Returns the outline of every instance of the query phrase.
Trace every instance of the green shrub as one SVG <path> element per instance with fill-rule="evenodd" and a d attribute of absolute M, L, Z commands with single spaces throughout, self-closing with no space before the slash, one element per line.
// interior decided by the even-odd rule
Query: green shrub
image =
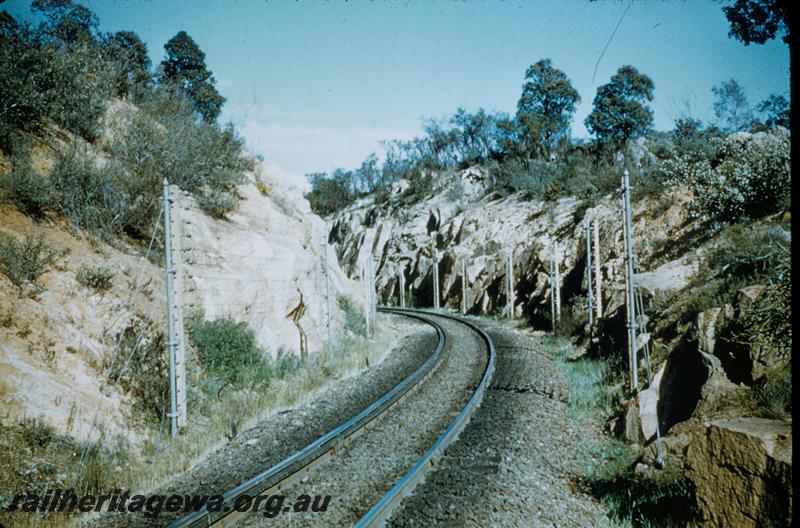
<path fill-rule="evenodd" d="M 59 154 L 50 176 L 50 182 L 52 190 L 52 207 L 67 218 L 70 223 L 77 228 L 105 234 L 112 234 L 118 230 L 119 219 L 125 205 L 120 199 L 118 190 L 108 170 L 97 168 L 87 153 L 73 149 L 67 152 Z"/>
<path fill-rule="evenodd" d="M 755 388 L 756 401 L 764 411 L 767 417 L 776 418 L 791 418 L 792 414 L 792 386 L 791 365 L 789 364 L 768 370 L 765 376 Z"/>
<path fill-rule="evenodd" d="M 45 242 L 43 233 L 38 236 L 28 235 L 23 241 L 13 235 L 0 233 L 0 271 L 9 278 L 14 285 L 21 288 L 27 283 L 34 283 L 56 259 L 58 252 L 49 248 Z"/>
<path fill-rule="evenodd" d="M 113 285 L 112 281 L 115 274 L 109 267 L 105 266 L 82 265 L 76 273 L 76 280 L 82 285 L 96 291 L 108 291 Z"/>
<path fill-rule="evenodd" d="M 539 198 L 543 196 L 547 185 L 550 181 L 552 177 L 551 171 L 545 162 L 534 161 L 535 166 L 530 168 L 526 168 L 526 164 L 520 160 L 512 159 L 504 163 L 500 164 L 496 164 L 492 172 L 495 176 L 495 189 L 502 193 L 507 192 L 526 191 L 530 192 L 533 196 Z"/>
<path fill-rule="evenodd" d="M 112 163 L 112 168 L 123 202 L 127 205 L 122 220 L 125 232 L 138 239 L 147 239 L 161 205 L 162 182 L 165 177 L 172 183 L 195 195 L 202 209 L 213 216 L 222 217 L 233 209 L 238 201 L 234 188 L 246 181 L 246 172 L 254 168 L 253 160 L 243 155 L 243 142 L 231 127 L 221 128 L 214 123 L 198 122 L 191 105 L 162 91 L 155 91 L 142 102 L 142 110 L 133 116 L 124 132 L 116 137 L 107 147 Z"/>
<path fill-rule="evenodd" d="M 619 396 L 618 388 L 614 386 L 613 380 L 615 373 L 612 363 L 607 359 L 596 359 L 580 356 L 577 348 L 566 339 L 555 336 L 542 336 L 541 340 L 542 348 L 550 352 L 554 358 L 557 365 L 567 378 L 570 387 L 569 408 L 573 416 L 580 418 L 604 419 L 610 412 Z"/>
<path fill-rule="evenodd" d="M 130 94 L 141 110 L 133 113 L 129 125 L 112 139 L 108 148 L 109 167 L 98 170 L 86 156 L 72 152 L 61 156 L 51 176 L 50 187 L 28 171 L 14 171 L 4 178 L 3 193 L 28 214 L 40 216 L 48 206 L 67 217 L 74 226 L 107 235 L 126 234 L 138 240 L 147 240 L 159 210 L 162 178 L 196 195 L 205 211 L 220 218 L 233 209 L 237 199 L 235 188 L 254 167 L 253 160 L 243 155 L 243 143 L 231 125 L 223 128 L 212 122 L 201 122 L 190 101 L 177 90 L 150 87 L 152 78 L 146 46 L 135 33 L 124 31 L 109 35 L 99 32 L 97 18 L 87 8 L 66 2 L 34 2 L 34 10 L 42 13 L 36 24 L 18 21 L 4 11 L 0 17 L 0 148 L 6 153 L 22 154 L 24 136 L 41 135 L 51 123 L 91 141 L 100 136 L 99 121 L 111 96 Z"/>
<path fill-rule="evenodd" d="M 49 491 L 74 487 L 76 493 L 101 494 L 123 486 L 128 476 L 126 469 L 130 460 L 130 453 L 124 445 L 105 442 L 79 443 L 71 437 L 60 434 L 42 420 L 35 418 L 26 418 L 17 423 L 0 422 L 0 446 L 3 452 L 3 464 L 0 473 L 0 522 L 16 526 L 19 513 L 13 514 L 5 511 L 4 507 L 10 503 L 14 495 L 22 492 L 41 495 Z M 34 518 L 31 527 L 47 519 L 38 519 L 30 514 Z M 66 519 L 48 525 L 54 526 L 66 524 Z"/>
<path fill-rule="evenodd" d="M 281 379 L 299 370 L 303 365 L 301 359 L 295 355 L 290 353 L 279 355 L 276 361 L 273 369 L 273 373 L 276 378 Z"/>
<path fill-rule="evenodd" d="M 765 275 L 775 279 L 790 279 L 791 257 L 789 245 L 791 241 L 791 234 L 779 226 L 769 229 L 762 227 L 742 224 L 729 227 L 721 235 L 721 244 L 710 252 L 705 259 L 705 265 L 713 277 L 749 277 Z"/>
<path fill-rule="evenodd" d="M 270 367 L 262 350 L 257 346 L 254 332 L 243 322 L 238 323 L 227 317 L 210 321 L 192 321 L 189 327 L 190 335 L 200 354 L 204 367 L 209 374 L 233 385 L 240 385 L 247 382 L 255 383 L 268 381 L 271 376 Z"/>
<path fill-rule="evenodd" d="M 671 466 L 656 473 L 636 474 L 633 469 L 635 461 L 638 455 L 637 451 L 619 442 L 614 442 L 602 449 L 590 470 L 586 479 L 590 492 L 609 507 L 612 518 L 637 528 L 664 527 L 680 527 L 697 520 L 694 505 L 694 491 L 691 481 L 685 477 L 679 468 Z"/>
<path fill-rule="evenodd" d="M 211 217 L 219 219 L 224 219 L 226 215 L 235 209 L 238 203 L 238 199 L 236 195 L 232 193 L 218 190 L 219 189 L 210 189 L 202 192 L 198 195 L 197 200 L 198 206 Z"/>
<path fill-rule="evenodd" d="M 677 321 L 682 324 L 693 321 L 697 314 L 707 309 L 734 302 L 740 289 L 755 284 L 771 284 L 767 296 L 770 300 L 762 309 L 756 308 L 753 316 L 760 315 L 764 320 L 764 326 L 773 329 L 762 334 L 776 338 L 790 335 L 790 323 L 791 255 L 789 247 L 788 233 L 779 227 L 768 229 L 762 226 L 737 224 L 726 228 L 720 235 L 720 243 L 705 256 L 698 274 L 692 280 L 690 287 L 670 297 L 663 298 L 656 307 L 666 321 Z"/>
<path fill-rule="evenodd" d="M 122 331 L 116 338 L 117 344 L 113 355 L 104 358 L 103 369 L 106 373 L 110 382 L 119 384 L 125 392 L 131 395 L 137 400 L 137 405 L 133 409 L 151 425 L 166 427 L 167 415 L 170 411 L 170 401 L 167 352 L 164 333 L 159 331 L 151 322 L 136 320 Z"/>
<path fill-rule="evenodd" d="M 366 336 L 366 321 L 364 315 L 353 302 L 351 298 L 347 296 L 338 296 L 337 299 L 338 304 L 344 315 L 345 319 L 345 329 L 355 335 Z"/>
<path fill-rule="evenodd" d="M 0 38 L 0 128 L 33 132 L 39 130 L 48 120 L 88 140 L 95 140 L 99 134 L 98 119 L 103 113 L 107 99 L 112 93 L 112 69 L 96 45 L 85 42 L 69 48 L 54 42 L 44 43 L 22 25 L 10 24 Z M 8 149 L 3 137 L 0 148 Z"/>
<path fill-rule="evenodd" d="M 688 214 L 695 218 L 706 216 L 718 225 L 758 218 L 788 208 L 791 179 L 789 138 L 782 135 L 772 135 L 758 139 L 729 138 L 713 141 L 715 152 L 713 158 L 696 160 L 687 156 L 666 162 L 663 169 L 668 183 L 687 185 L 694 193 Z"/>
<path fill-rule="evenodd" d="M 48 179 L 34 172 L 29 163 L 29 159 L 25 159 L 3 175 L 0 187 L 3 191 L 3 198 L 14 204 L 23 212 L 35 218 L 42 218 L 51 202 L 51 191 Z"/>
<path fill-rule="evenodd" d="M 100 129 L 98 120 L 105 110 L 108 99 L 113 94 L 112 69 L 98 48 L 89 44 L 82 44 L 68 51 L 49 45 L 41 49 L 41 63 L 34 71 L 35 85 L 41 96 L 43 105 L 49 118 L 59 125 L 90 141 L 99 137 Z"/>

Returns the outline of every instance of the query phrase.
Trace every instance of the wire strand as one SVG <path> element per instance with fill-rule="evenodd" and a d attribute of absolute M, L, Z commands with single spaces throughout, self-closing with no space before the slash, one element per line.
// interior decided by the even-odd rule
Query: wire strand
<path fill-rule="evenodd" d="M 138 280 L 143 269 L 144 263 L 149 258 L 163 213 L 163 207 L 156 220 L 146 252 L 141 261 L 134 280 L 134 290 L 131 295 L 128 306 L 128 312 L 132 309 L 134 303 L 139 289 Z M 76 486 L 81 473 L 82 473 L 91 444 L 92 435 L 95 431 L 98 422 L 99 414 L 103 406 L 102 400 L 97 406 L 90 427 L 86 442 L 83 449 L 80 457 L 72 487 Z M 115 351 L 108 368 L 105 377 L 102 387 L 107 387 L 112 375 L 114 365 L 119 354 L 122 337 L 120 333 L 115 346 Z M 123 365 L 121 373 L 127 370 L 128 364 L 133 355 L 137 350 L 142 341 L 144 335 L 145 327 L 143 326 L 140 330 L 136 340 Z M 122 374 L 115 379 L 112 389 L 116 388 L 122 376 Z M 110 326 L 114 326 L 121 316 L 118 316 Z"/>

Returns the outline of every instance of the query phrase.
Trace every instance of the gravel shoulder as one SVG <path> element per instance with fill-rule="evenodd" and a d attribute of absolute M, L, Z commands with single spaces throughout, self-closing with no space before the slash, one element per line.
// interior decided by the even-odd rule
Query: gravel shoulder
<path fill-rule="evenodd" d="M 398 316 L 386 315 L 383 323 L 396 326 L 402 337 L 380 363 L 353 376 L 337 381 L 298 407 L 270 416 L 261 423 L 244 431 L 200 463 L 157 490 L 153 490 L 150 494 L 186 494 L 209 495 L 221 494 L 274 465 L 353 416 L 391 389 L 420 366 L 432 353 L 437 341 L 435 332 L 430 326 Z M 148 519 L 141 515 L 129 514 L 122 515 L 106 514 L 85 521 L 91 526 L 164 526 L 180 516 L 163 512 L 156 519 Z"/>
<path fill-rule="evenodd" d="M 595 499 L 578 491 L 571 481 L 580 473 L 581 462 L 575 446 L 585 438 L 598 432 L 577 428 L 567 416 L 568 382 L 554 362 L 534 346 L 531 338 L 481 319 L 478 324 L 491 335 L 496 348 L 497 362 L 494 378 L 480 408 L 457 441 L 447 449 L 439 465 L 393 515 L 388 525 L 398 527 L 423 526 L 538 526 L 589 527 L 610 525 L 604 506 Z"/>

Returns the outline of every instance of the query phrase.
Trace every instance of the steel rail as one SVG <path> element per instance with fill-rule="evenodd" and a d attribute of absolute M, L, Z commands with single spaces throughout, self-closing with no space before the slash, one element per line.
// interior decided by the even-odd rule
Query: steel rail
<path fill-rule="evenodd" d="M 438 324 L 409 310 L 401 310 L 380 308 L 382 312 L 396 313 L 425 322 L 435 329 L 437 336 L 437 344 L 433 353 L 421 366 L 392 389 L 359 413 L 277 464 L 223 494 L 223 503 L 213 511 L 206 509 L 193 512 L 173 522 L 169 528 L 193 528 L 215 524 L 232 515 L 238 513 L 234 507 L 238 498 L 246 496 L 253 497 L 287 485 L 299 474 L 322 462 L 324 458 L 331 456 L 334 450 L 351 440 L 371 422 L 409 395 L 415 387 L 419 386 L 421 381 L 429 377 L 440 363 L 440 359 L 447 342 L 446 334 Z"/>
<path fill-rule="evenodd" d="M 481 381 L 465 406 L 459 414 L 437 440 L 419 460 L 356 524 L 356 528 L 369 528 L 379 526 L 383 526 L 405 497 L 411 494 L 416 485 L 423 481 L 427 473 L 435 464 L 436 460 L 440 458 L 446 448 L 456 440 L 480 405 L 494 372 L 496 355 L 493 343 L 489 335 L 472 322 L 447 314 L 431 311 L 400 309 L 391 309 L 392 312 L 405 314 L 422 313 L 442 317 L 458 322 L 467 326 L 478 334 L 486 344 L 489 357 Z"/>

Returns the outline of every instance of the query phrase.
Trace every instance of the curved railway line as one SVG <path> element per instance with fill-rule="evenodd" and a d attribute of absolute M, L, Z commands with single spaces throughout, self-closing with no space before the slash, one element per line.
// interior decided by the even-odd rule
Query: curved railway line
<path fill-rule="evenodd" d="M 223 506 L 217 511 L 199 511 L 173 522 L 170 527 L 229 526 L 250 526 L 283 524 L 316 526 L 321 523 L 367 527 L 382 525 L 434 465 L 447 446 L 454 442 L 481 403 L 495 369 L 495 351 L 490 335 L 468 321 L 442 313 L 384 308 L 384 312 L 406 316 L 430 324 L 437 333 L 437 343 L 431 356 L 405 379 L 362 411 L 277 464 L 225 493 Z M 269 519 L 243 506 L 256 497 L 278 494 L 289 496 L 303 493 L 333 495 L 330 510 L 322 514 L 288 514 Z"/>

